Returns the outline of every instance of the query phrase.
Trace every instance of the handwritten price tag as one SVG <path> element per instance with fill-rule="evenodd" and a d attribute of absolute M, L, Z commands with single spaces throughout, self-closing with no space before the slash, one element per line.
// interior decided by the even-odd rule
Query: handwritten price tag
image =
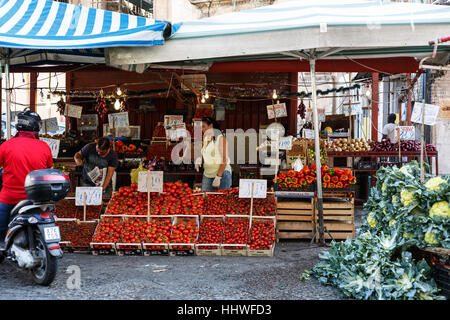
<path fill-rule="evenodd" d="M 439 113 L 439 106 L 434 105 L 430 104 L 424 104 L 419 102 L 415 102 L 411 117 L 411 121 L 417 123 L 421 123 L 422 121 L 422 108 L 425 108 L 424 115 L 424 124 L 432 126 L 435 125 L 437 117 Z"/>
<path fill-rule="evenodd" d="M 54 139 L 44 138 L 40 138 L 40 140 L 46 142 L 50 148 L 51 149 L 52 157 L 54 159 L 58 157 L 59 150 L 60 146 L 60 140 Z"/>
<path fill-rule="evenodd" d="M 118 113 L 108 114 L 108 120 L 110 129 L 111 128 L 113 128 L 113 123 L 115 127 L 116 128 L 129 127 L 129 121 L 128 112 L 120 112 Z"/>
<path fill-rule="evenodd" d="M 81 106 L 69 104 L 66 104 L 65 115 L 65 116 L 72 117 L 80 119 L 81 118 L 82 112 L 83 107 Z"/>
<path fill-rule="evenodd" d="M 274 106 L 272 105 L 267 105 L 266 107 L 267 109 L 268 119 L 274 119 L 275 117 Z"/>
<path fill-rule="evenodd" d="M 239 184 L 239 198 L 251 198 L 252 196 L 252 183 L 253 185 L 253 198 L 266 198 L 267 194 L 267 180 L 261 179 L 240 179 Z"/>
<path fill-rule="evenodd" d="M 308 129 L 303 129 L 303 137 L 309 139 L 314 139 L 314 130 Z"/>
<path fill-rule="evenodd" d="M 164 118 L 164 126 L 172 126 L 178 124 L 183 123 L 183 116 L 181 115 L 165 115 Z"/>
<path fill-rule="evenodd" d="M 159 192 L 159 193 L 163 192 L 163 171 L 141 171 L 143 172 L 139 172 L 138 181 L 138 192 L 148 192 L 148 175 L 150 172 L 150 192 Z"/>
<path fill-rule="evenodd" d="M 291 150 L 292 148 L 292 141 L 293 137 L 291 136 L 287 136 L 289 137 L 282 137 L 280 138 L 279 147 L 280 150 Z"/>
<path fill-rule="evenodd" d="M 52 118 L 44 119 L 42 128 L 44 131 L 51 132 L 58 131 L 59 129 L 58 122 L 56 117 L 54 117 Z"/>
<path fill-rule="evenodd" d="M 413 126 L 399 126 L 400 134 L 400 139 L 403 140 L 415 140 L 415 127 Z"/>
<path fill-rule="evenodd" d="M 86 205 L 90 205 L 94 206 L 101 205 L 102 203 L 102 187 L 76 187 L 76 194 L 75 196 L 76 206 L 83 206 L 84 204 L 84 194 L 86 194 Z"/>
<path fill-rule="evenodd" d="M 287 112 L 286 105 L 285 103 L 280 103 L 282 104 L 277 104 L 273 105 L 274 111 L 277 118 L 285 117 L 287 116 Z"/>

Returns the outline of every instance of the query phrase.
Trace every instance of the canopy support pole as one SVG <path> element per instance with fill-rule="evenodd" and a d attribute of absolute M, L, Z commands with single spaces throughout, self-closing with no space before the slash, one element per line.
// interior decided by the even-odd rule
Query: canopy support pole
<path fill-rule="evenodd" d="M 11 137 L 11 117 L 10 102 L 9 73 L 9 63 L 8 59 L 5 59 L 5 85 L 6 113 L 6 138 L 8 141 Z"/>
<path fill-rule="evenodd" d="M 318 202 L 317 207 L 319 222 L 319 246 L 325 246 L 324 231 L 323 208 L 322 180 L 321 173 L 320 141 L 319 132 L 319 126 L 317 106 L 316 79 L 316 74 L 315 67 L 316 59 L 310 59 L 310 69 L 312 89 L 312 101 L 313 113 L 314 131 L 315 153 L 316 168 L 317 186 L 317 190 Z"/>

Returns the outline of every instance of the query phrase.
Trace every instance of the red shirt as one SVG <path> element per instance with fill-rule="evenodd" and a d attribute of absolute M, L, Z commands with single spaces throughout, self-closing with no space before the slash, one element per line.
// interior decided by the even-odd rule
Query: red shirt
<path fill-rule="evenodd" d="M 24 186 L 26 176 L 32 171 L 35 170 L 51 168 L 53 165 L 53 161 L 51 151 L 46 142 L 39 140 L 37 134 L 32 132 L 20 131 L 15 137 L 6 141 L 0 145 L 0 166 L 4 168 L 3 179 L 3 186 L 0 192 L 0 202 L 8 204 L 16 204 L 22 200 L 27 199 Z"/>

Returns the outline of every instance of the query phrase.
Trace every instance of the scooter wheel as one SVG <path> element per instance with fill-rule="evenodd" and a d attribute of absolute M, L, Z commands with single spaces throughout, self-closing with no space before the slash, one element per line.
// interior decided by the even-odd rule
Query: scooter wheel
<path fill-rule="evenodd" d="M 36 232 L 35 237 L 36 248 L 41 256 L 42 260 L 41 264 L 32 270 L 33 280 L 38 284 L 43 286 L 47 286 L 51 284 L 56 276 L 58 265 L 58 261 L 56 257 L 52 256 L 49 252 L 46 244 L 41 234 Z"/>

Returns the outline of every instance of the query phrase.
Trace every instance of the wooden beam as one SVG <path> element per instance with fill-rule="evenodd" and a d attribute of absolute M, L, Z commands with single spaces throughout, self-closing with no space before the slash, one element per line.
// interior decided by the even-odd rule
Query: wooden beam
<path fill-rule="evenodd" d="M 378 114 L 379 100 L 378 102 L 379 96 L 379 73 L 372 73 L 372 135 L 371 140 L 374 141 L 378 141 Z"/>
<path fill-rule="evenodd" d="M 171 73 L 176 77 L 178 81 L 188 88 L 198 97 L 202 96 L 201 95 L 201 93 L 192 86 L 192 85 L 187 82 L 179 75 L 175 72 Z"/>
<path fill-rule="evenodd" d="M 168 92 L 173 91 L 178 99 L 183 102 L 184 101 L 184 97 L 182 93 L 174 86 L 173 79 L 170 81 L 165 78 L 160 71 L 158 74 L 161 80 L 165 82 L 168 86 Z"/>
<path fill-rule="evenodd" d="M 289 109 L 288 113 L 289 119 L 289 134 L 295 137 L 297 136 L 297 116 L 298 100 L 297 96 L 290 98 L 289 105 Z M 292 72 L 289 75 L 290 92 L 298 92 L 298 73 L 296 72 Z"/>

